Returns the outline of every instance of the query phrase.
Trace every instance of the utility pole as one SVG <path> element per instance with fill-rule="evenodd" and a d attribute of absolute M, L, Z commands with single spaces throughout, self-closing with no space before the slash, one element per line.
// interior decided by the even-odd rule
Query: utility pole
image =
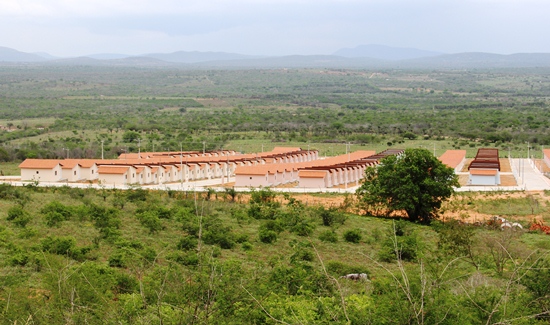
<path fill-rule="evenodd" d="M 182 148 L 182 144 L 180 141 L 180 187 L 183 191 L 183 173 L 182 158 L 183 152 Z"/>
<path fill-rule="evenodd" d="M 141 140 L 142 139 L 138 138 L 138 159 L 142 158 L 141 157 L 140 152 Z"/>
<path fill-rule="evenodd" d="M 104 140 L 102 140 L 101 143 L 101 158 L 103 161 L 104 157 Z"/>
<path fill-rule="evenodd" d="M 206 142 L 204 140 L 203 142 L 203 157 L 205 154 L 205 146 Z"/>

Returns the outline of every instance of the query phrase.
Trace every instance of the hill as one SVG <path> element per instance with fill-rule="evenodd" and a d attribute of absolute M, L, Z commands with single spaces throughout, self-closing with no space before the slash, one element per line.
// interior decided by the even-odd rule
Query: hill
<path fill-rule="evenodd" d="M 344 48 L 337 51 L 332 55 L 335 55 L 350 58 L 359 58 L 363 57 L 384 60 L 394 61 L 437 56 L 444 53 L 439 52 L 429 51 L 412 48 L 407 48 L 393 47 L 382 45 L 370 44 L 372 45 L 361 45 L 354 48 Z"/>
<path fill-rule="evenodd" d="M 46 59 L 39 55 L 22 52 L 10 48 L 4 47 L 0 47 L 0 62 L 34 62 L 45 61 Z"/>

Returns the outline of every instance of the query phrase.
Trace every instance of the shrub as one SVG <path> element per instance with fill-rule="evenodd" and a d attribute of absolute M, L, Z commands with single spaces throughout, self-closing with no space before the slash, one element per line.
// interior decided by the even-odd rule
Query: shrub
<path fill-rule="evenodd" d="M 163 226 L 161 221 L 157 215 L 153 212 L 145 212 L 137 215 L 138 220 L 140 221 L 141 225 L 148 229 L 150 233 L 155 233 L 163 229 Z"/>
<path fill-rule="evenodd" d="M 340 224 L 340 225 L 344 224 L 344 223 L 347 218 L 343 213 L 332 207 L 327 209 L 323 207 L 319 207 L 317 211 L 318 215 L 321 217 L 323 225 L 329 227 L 330 227 L 336 224 Z"/>
<path fill-rule="evenodd" d="M 127 266 L 127 257 L 125 252 L 123 251 L 117 251 L 111 255 L 108 259 L 108 265 L 111 267 L 117 267 L 122 268 Z"/>
<path fill-rule="evenodd" d="M 335 243 L 338 241 L 338 236 L 335 232 L 330 230 L 326 230 L 319 235 L 319 238 L 321 241 Z"/>
<path fill-rule="evenodd" d="M 246 251 L 252 250 L 253 249 L 253 245 L 249 242 L 247 241 L 242 243 L 242 249 Z"/>
<path fill-rule="evenodd" d="M 291 231 L 295 233 L 300 236 L 307 236 L 311 235 L 315 227 L 314 225 L 304 220 L 302 220 L 299 222 L 291 228 Z"/>
<path fill-rule="evenodd" d="M 9 209 L 8 212 L 7 220 L 11 221 L 16 225 L 23 228 L 30 222 L 31 218 L 29 214 L 22 208 L 18 206 L 14 206 Z"/>
<path fill-rule="evenodd" d="M 194 238 L 190 236 L 186 236 L 181 239 L 180 240 L 177 245 L 177 249 L 186 251 L 188 250 L 192 250 L 197 248 L 198 243 L 197 239 Z"/>
<path fill-rule="evenodd" d="M 74 213 L 73 208 L 66 206 L 61 203 L 57 201 L 53 201 L 48 204 L 42 208 L 40 212 L 43 214 L 46 220 L 46 224 L 51 227 L 54 226 L 58 226 L 62 221 L 66 221 L 71 219 Z"/>
<path fill-rule="evenodd" d="M 360 242 L 362 238 L 361 231 L 358 229 L 352 229 L 354 230 L 349 230 L 344 233 L 343 236 L 345 241 L 348 242 L 354 243 L 358 243 Z"/>
<path fill-rule="evenodd" d="M 141 201 L 143 202 L 148 200 L 149 194 L 147 191 L 141 188 L 137 188 L 130 190 L 126 191 L 126 196 L 127 200 L 131 202 L 136 202 Z"/>
<path fill-rule="evenodd" d="M 259 238 L 261 242 L 266 243 L 272 243 L 276 241 L 277 239 L 277 234 L 275 231 L 266 229 L 260 229 L 259 234 Z"/>

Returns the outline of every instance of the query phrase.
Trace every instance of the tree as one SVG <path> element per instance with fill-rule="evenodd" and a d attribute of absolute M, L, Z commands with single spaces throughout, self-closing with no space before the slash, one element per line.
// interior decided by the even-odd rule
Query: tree
<path fill-rule="evenodd" d="M 454 192 L 453 187 L 459 187 L 458 178 L 453 169 L 444 165 L 426 149 L 406 149 L 402 155 L 389 156 L 381 160 L 380 165 L 368 167 L 365 172 L 365 177 L 357 193 L 367 212 L 380 211 L 389 214 L 401 211 L 405 211 L 410 221 L 417 221 L 428 222 L 435 217 L 443 201 L 451 196 Z"/>

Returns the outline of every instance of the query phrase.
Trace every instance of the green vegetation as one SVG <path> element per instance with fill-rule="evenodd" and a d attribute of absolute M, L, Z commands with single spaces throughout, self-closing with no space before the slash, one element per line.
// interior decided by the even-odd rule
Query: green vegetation
<path fill-rule="evenodd" d="M 546 324 L 549 307 L 547 284 L 548 247 L 542 248 L 547 235 L 469 226 L 456 222 L 433 222 L 430 227 L 405 221 L 352 215 L 336 207 L 326 208 L 305 205 L 288 195 L 279 195 L 267 189 L 252 192 L 250 203 L 237 203 L 230 200 L 206 200 L 206 194 L 188 193 L 151 192 L 138 188 L 129 191 L 30 187 L 16 188 L 2 184 L 0 197 L 0 323 L 55 323 L 134 324 L 138 323 L 195 324 L 275 324 L 281 322 L 311 324 L 459 324 L 471 323 Z M 349 273 L 366 273 L 370 280 L 355 281 L 339 278 Z M 26 198 L 22 206 L 13 198 Z"/>
<path fill-rule="evenodd" d="M 549 243 L 545 235 L 535 232 L 509 231 L 434 220 L 430 226 L 385 218 L 349 214 L 354 200 L 348 196 L 341 207 L 317 207 L 263 188 L 251 193 L 248 204 L 231 187 L 221 193 L 150 192 L 140 188 L 123 191 L 107 189 L 43 188 L 31 183 L 22 189 L 0 184 L 0 324 L 82 324 L 547 324 L 550 313 L 548 294 Z M 350 150 L 382 150 L 388 147 L 419 148 L 423 157 L 433 150 L 438 156 L 448 149 L 466 149 L 471 157 L 479 147 L 501 148 L 501 155 L 526 156 L 529 141 L 531 153 L 550 143 L 549 69 L 452 71 L 291 69 L 265 70 L 201 70 L 111 67 L 63 67 L 33 65 L 0 67 L 0 165 L 3 175 L 18 175 L 17 163 L 26 158 L 102 157 L 113 158 L 125 152 L 229 149 L 254 153 L 281 145 L 317 149 L 321 156 L 333 156 Z M 539 197 L 501 198 L 488 195 L 477 199 L 468 193 L 457 195 L 440 208 L 467 217 L 466 210 L 511 217 L 538 214 L 548 221 L 548 208 Z M 410 210 L 412 219 L 432 219 L 447 191 L 389 208 Z M 339 277 L 351 273 L 367 273 L 370 281 L 353 281 Z M 435 165 L 420 170 L 446 178 Z M 411 186 L 403 197 L 415 192 Z"/>
<path fill-rule="evenodd" d="M 147 69 L 86 67 L 32 67 L 2 66 L 0 70 L 0 126 L 0 161 L 20 161 L 26 158 L 100 157 L 102 145 L 105 157 L 112 158 L 124 152 L 137 152 L 139 146 L 141 150 L 194 150 L 227 148 L 239 151 L 255 152 L 278 145 L 291 145 L 320 150 L 321 155 L 334 155 L 346 152 L 345 143 L 351 143 L 352 150 L 367 149 L 381 150 L 389 146 L 408 148 L 422 147 L 442 153 L 447 149 L 466 148 L 471 156 L 479 147 L 496 147 L 502 149 L 502 155 L 526 156 L 528 141 L 535 151 L 543 145 L 550 145 L 549 128 L 548 91 L 550 87 L 550 69 L 467 71 L 414 71 L 386 70 L 382 71 L 305 69 L 283 70 L 195 70 L 152 68 Z"/>
<path fill-rule="evenodd" d="M 443 164 L 426 149 L 406 149 L 402 155 L 392 155 L 381 160 L 380 165 L 367 167 L 363 184 L 358 188 L 357 193 L 367 212 L 374 214 L 391 215 L 404 210 L 410 220 L 428 222 L 436 217 L 443 201 L 451 197 L 454 187 L 459 187 L 458 178 L 453 169 Z"/>

